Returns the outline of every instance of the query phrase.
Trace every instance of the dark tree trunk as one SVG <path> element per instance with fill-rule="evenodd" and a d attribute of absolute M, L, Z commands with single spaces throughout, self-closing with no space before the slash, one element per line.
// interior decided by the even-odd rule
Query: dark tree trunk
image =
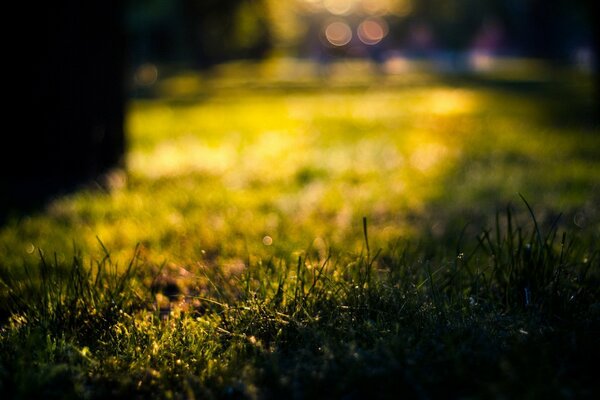
<path fill-rule="evenodd" d="M 18 208 L 40 202 L 48 196 L 75 187 L 79 184 L 94 179 L 114 167 L 122 165 L 125 146 L 123 126 L 125 97 L 123 74 L 124 70 L 125 43 L 121 21 L 121 0 L 64 0 L 59 2 L 38 2 L 9 15 L 19 21 L 18 29 L 14 29 L 10 62 L 15 73 L 7 77 L 14 80 L 15 97 L 11 99 L 14 123 L 2 139 L 3 165 L 1 173 L 3 192 L 1 208 Z"/>

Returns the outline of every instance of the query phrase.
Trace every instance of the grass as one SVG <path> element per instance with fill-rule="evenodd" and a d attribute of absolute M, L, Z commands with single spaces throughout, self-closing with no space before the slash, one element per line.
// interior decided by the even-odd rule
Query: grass
<path fill-rule="evenodd" d="M 587 253 L 564 235 L 557 241 L 556 230 L 524 232 L 512 224 L 510 211 L 505 218 L 509 228 L 498 237 L 488 231 L 481 234 L 479 245 L 467 255 L 460 252 L 452 259 L 413 259 L 418 253 L 408 247 L 392 248 L 371 254 L 365 220 L 363 252 L 350 256 L 310 253 L 295 259 L 254 263 L 231 280 L 219 269 L 207 269 L 195 277 L 197 292 L 185 296 L 153 282 L 144 287 L 138 253 L 123 273 L 116 273 L 108 253 L 87 269 L 79 255 L 67 264 L 49 263 L 42 258 L 34 278 L 16 280 L 6 274 L 2 277 L 9 319 L 2 332 L 4 391 L 22 399 L 40 395 L 64 398 L 142 397 L 146 398 L 315 397 L 443 397 L 560 396 L 591 397 L 597 392 L 591 372 L 598 354 L 598 252 Z M 161 306 L 159 297 L 170 296 Z"/>
<path fill-rule="evenodd" d="M 295 80 L 287 79 L 287 64 L 232 65 L 215 70 L 212 77 L 180 73 L 164 77 L 146 96 L 132 99 L 128 119 L 130 146 L 127 175 L 115 172 L 104 188 L 86 188 L 53 201 L 37 213 L 13 216 L 0 230 L 0 390 L 14 398 L 395 398 L 403 395 L 416 398 L 597 397 L 599 389 L 592 373 L 599 355 L 599 229 L 598 130 L 592 118 L 587 80 L 561 74 L 561 81 L 539 74 L 505 80 L 494 76 L 469 79 L 423 74 L 377 76 L 362 67 L 339 65 L 339 73 L 325 80 L 307 73 Z"/>

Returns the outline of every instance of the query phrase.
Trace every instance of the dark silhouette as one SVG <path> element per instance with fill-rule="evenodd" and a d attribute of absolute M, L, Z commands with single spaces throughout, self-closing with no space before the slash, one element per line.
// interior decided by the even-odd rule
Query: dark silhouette
<path fill-rule="evenodd" d="M 266 4 L 264 0 L 181 0 L 182 6 L 182 24 L 185 30 L 185 47 L 189 53 L 193 66 L 200 69 L 209 68 L 219 63 L 234 59 L 259 59 L 265 56 L 272 45 L 272 41 L 269 22 L 266 16 L 267 14 Z"/>
<path fill-rule="evenodd" d="M 1 171 L 2 195 L 0 202 L 0 221 L 12 210 L 21 210 L 41 204 L 50 196 L 76 187 L 82 183 L 97 179 L 112 168 L 122 166 L 125 147 L 123 123 L 126 94 L 124 90 L 124 67 L 125 43 L 122 26 L 121 0 L 65 0 L 60 2 L 48 2 L 34 3 L 28 10 L 22 5 L 20 12 L 6 15 L 16 15 L 22 23 L 13 31 L 10 63 L 15 72 L 7 77 L 15 87 L 13 121 L 9 137 L 2 137 L 3 167 Z"/>

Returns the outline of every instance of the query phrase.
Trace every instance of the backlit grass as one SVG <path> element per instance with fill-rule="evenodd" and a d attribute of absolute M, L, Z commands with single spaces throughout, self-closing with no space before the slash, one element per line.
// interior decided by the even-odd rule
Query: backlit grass
<path fill-rule="evenodd" d="M 427 74 L 379 75 L 368 65 L 336 65 L 333 75 L 312 74 L 310 65 L 297 65 L 290 74 L 288 64 L 231 64 L 206 75 L 182 73 L 162 77 L 154 88 L 129 102 L 127 172 L 116 172 L 104 182 L 51 201 L 45 208 L 29 215 L 14 215 L 0 230 L 1 343 L 0 376 L 4 390 L 16 396 L 84 397 L 231 398 L 392 397 L 398 393 L 427 399 L 448 394 L 452 397 L 590 396 L 597 391 L 589 370 L 598 351 L 598 267 L 600 138 L 597 122 L 592 119 L 589 77 L 554 71 L 557 75 L 464 77 Z"/>

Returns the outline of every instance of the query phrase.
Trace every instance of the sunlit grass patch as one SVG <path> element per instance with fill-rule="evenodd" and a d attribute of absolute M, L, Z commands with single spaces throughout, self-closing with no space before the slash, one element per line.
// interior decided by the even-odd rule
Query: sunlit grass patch
<path fill-rule="evenodd" d="M 585 397 L 592 393 L 598 319 L 598 257 L 600 140 L 597 127 L 578 117 L 587 113 L 585 84 L 573 91 L 538 80 L 532 87 L 527 79 L 495 81 L 379 75 L 362 65 L 335 65 L 341 75 L 330 82 L 324 72 L 300 64 L 303 78 L 293 82 L 289 66 L 245 64 L 221 67 L 210 77 L 191 72 L 158 80 L 154 97 L 132 99 L 129 106 L 127 172 L 116 176 L 113 186 L 91 186 L 54 200 L 33 214 L 16 215 L 0 228 L 0 389 L 25 397 L 56 392 L 79 397 L 244 398 L 370 397 L 375 386 L 385 394 L 404 394 L 410 397 L 522 397 L 550 397 L 559 392 Z"/>
<path fill-rule="evenodd" d="M 248 253 L 264 256 L 273 251 L 300 251 L 319 238 L 336 248 L 353 247 L 362 239 L 354 233 L 364 215 L 372 220 L 374 240 L 419 237 L 420 231 L 454 225 L 448 221 L 493 213 L 494 208 L 513 202 L 520 191 L 548 213 L 585 214 L 588 228 L 597 224 L 593 204 L 598 197 L 598 136 L 595 128 L 570 122 L 557 126 L 549 116 L 557 100 L 541 83 L 533 89 L 455 80 L 445 81 L 432 76 L 402 83 L 350 65 L 341 65 L 343 75 L 361 79 L 349 85 L 329 85 L 327 80 L 306 70 L 306 81 L 292 88 L 265 72 L 273 66 L 232 66 L 215 71 L 211 79 L 192 73 L 168 76 L 163 84 L 184 86 L 199 96 L 135 99 L 131 100 L 127 121 L 129 138 L 128 185 L 110 193 L 81 192 L 55 201 L 46 212 L 6 225 L 0 232 L 0 245 L 11 265 L 34 256 L 25 252 L 32 247 L 61 252 L 70 250 L 73 240 L 84 249 L 93 249 L 97 235 L 117 254 L 124 254 L 140 241 L 154 260 L 175 258 L 192 263 L 206 253 L 225 259 L 247 258 Z M 228 79 L 254 81 L 254 88 L 227 85 Z M 273 246 L 263 246 L 264 236 L 273 238 Z M 578 105 L 585 96 L 581 94 L 573 100 Z"/>

